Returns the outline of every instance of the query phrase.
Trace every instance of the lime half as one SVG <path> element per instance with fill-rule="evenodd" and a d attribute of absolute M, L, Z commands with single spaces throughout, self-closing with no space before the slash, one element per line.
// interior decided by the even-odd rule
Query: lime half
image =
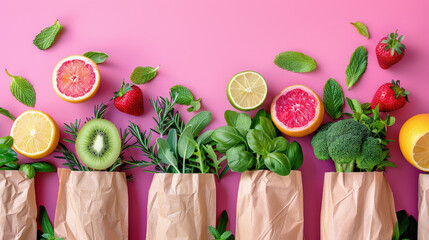
<path fill-rule="evenodd" d="M 237 109 L 243 111 L 248 111 L 253 110 L 257 108 L 262 105 L 266 98 L 267 94 L 267 85 L 265 80 L 259 73 L 252 71 L 246 71 L 235 74 L 229 82 L 227 88 L 227 93 L 228 99 L 232 106 Z"/>

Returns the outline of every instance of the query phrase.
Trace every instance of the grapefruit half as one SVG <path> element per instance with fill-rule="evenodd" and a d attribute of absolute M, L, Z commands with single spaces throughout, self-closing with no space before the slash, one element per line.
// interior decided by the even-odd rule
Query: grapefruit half
<path fill-rule="evenodd" d="M 286 88 L 278 95 L 274 99 L 271 106 L 271 116 L 274 123 L 281 132 L 292 137 L 302 137 L 310 134 L 316 130 L 321 125 L 324 114 L 324 107 L 317 94 L 307 87 L 302 85 L 294 85 Z"/>
<path fill-rule="evenodd" d="M 73 103 L 78 103 L 86 101 L 93 97 L 96 93 L 99 87 L 100 81 L 100 74 L 97 65 L 90 59 L 84 56 L 74 55 L 65 58 L 58 62 L 53 71 L 53 87 L 57 95 L 65 101 Z"/>

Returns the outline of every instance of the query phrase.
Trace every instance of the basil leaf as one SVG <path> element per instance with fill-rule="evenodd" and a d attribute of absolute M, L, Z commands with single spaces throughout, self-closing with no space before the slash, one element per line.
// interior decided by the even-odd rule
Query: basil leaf
<path fill-rule="evenodd" d="M 295 141 L 294 141 L 289 144 L 288 149 L 286 155 L 288 159 L 292 170 L 298 170 L 302 164 L 303 162 L 303 152 L 301 147 L 300 144 Z"/>
<path fill-rule="evenodd" d="M 106 54 L 101 52 L 87 52 L 82 56 L 89 58 L 97 64 L 105 62 L 109 55 Z"/>
<path fill-rule="evenodd" d="M 48 215 L 45 207 L 44 206 L 40 206 L 39 209 L 39 218 L 42 229 L 45 235 L 46 234 L 50 234 L 53 238 L 54 236 L 54 231 L 51 223 L 50 223 Z"/>
<path fill-rule="evenodd" d="M 10 148 L 13 146 L 13 138 L 10 136 L 3 136 L 5 137 L 1 137 L 0 140 L 0 144 L 6 145 L 9 149 Z"/>
<path fill-rule="evenodd" d="M 240 133 L 244 138 L 250 129 L 252 122 L 252 120 L 248 114 L 244 113 L 238 113 L 234 111 L 229 110 L 225 110 L 225 119 L 229 127 L 230 126 L 235 127 Z"/>
<path fill-rule="evenodd" d="M 331 117 L 332 119 L 336 119 L 340 118 L 342 114 L 342 110 L 344 103 L 344 98 L 342 90 L 339 84 L 333 79 L 331 78 L 327 80 L 323 89 L 323 103 L 325 107 L 325 109 Z"/>
<path fill-rule="evenodd" d="M 13 76 L 9 74 L 7 70 L 6 69 L 6 74 L 11 77 L 12 77 L 12 82 L 10 86 L 10 89 L 13 96 L 19 101 L 27 106 L 32 107 L 34 107 L 36 99 L 35 92 L 33 87 L 26 79 L 19 76 Z"/>
<path fill-rule="evenodd" d="M 366 70 L 367 66 L 367 53 L 366 49 L 362 46 L 356 48 L 350 59 L 349 65 L 347 66 L 346 71 L 346 84 L 349 90 L 359 79 Z"/>
<path fill-rule="evenodd" d="M 273 140 L 271 140 L 269 136 L 264 132 L 260 130 L 254 129 L 253 129 L 248 132 L 247 137 L 247 141 L 248 145 L 254 152 L 263 156 L 265 156 L 270 153 L 273 149 Z"/>
<path fill-rule="evenodd" d="M 180 172 L 177 166 L 177 160 L 170 148 L 170 147 L 166 141 L 166 140 L 160 137 L 156 140 L 158 147 L 157 156 L 160 158 L 162 162 L 173 167 L 177 172 Z"/>
<path fill-rule="evenodd" d="M 265 117 L 260 117 L 260 121 L 262 129 L 271 139 L 274 139 L 277 135 L 276 130 L 273 124 L 272 120 Z"/>
<path fill-rule="evenodd" d="M 212 137 L 216 142 L 220 143 L 226 147 L 232 147 L 238 144 L 239 143 L 244 143 L 246 142 L 237 129 L 233 127 L 229 126 L 223 126 L 221 127 L 220 127 L 214 131 Z"/>
<path fill-rule="evenodd" d="M 170 88 L 170 90 L 173 96 L 176 95 L 177 95 L 176 103 L 178 104 L 185 105 L 191 105 L 191 102 L 194 101 L 194 97 L 190 90 L 187 88 L 183 86 L 180 85 L 176 85 Z"/>
<path fill-rule="evenodd" d="M 36 172 L 56 172 L 56 168 L 54 166 L 47 162 L 41 161 L 37 162 L 30 163 L 34 168 Z"/>
<path fill-rule="evenodd" d="M 181 158 L 187 159 L 190 158 L 195 150 L 195 146 L 192 141 L 193 140 L 192 129 L 192 125 L 187 125 L 187 126 L 182 133 L 182 134 L 179 139 L 178 144 L 178 152 Z"/>
<path fill-rule="evenodd" d="M 24 171 L 28 178 L 30 179 L 34 178 L 34 177 L 36 173 L 35 169 L 32 165 L 28 164 L 22 164 L 19 170 L 22 171 Z"/>
<path fill-rule="evenodd" d="M 310 72 L 316 69 L 316 65 L 317 65 L 313 58 L 310 57 L 301 53 L 292 51 L 289 51 L 278 54 L 275 58 L 274 63 L 279 67 L 286 70 L 294 72 Z"/>
<path fill-rule="evenodd" d="M 212 114 L 208 111 L 204 111 L 200 112 L 191 118 L 187 124 L 188 125 L 192 125 L 192 136 L 195 137 L 206 127 L 208 126 L 211 120 L 212 116 Z"/>
<path fill-rule="evenodd" d="M 357 30 L 359 34 L 364 36 L 368 39 L 369 39 L 369 35 L 368 30 L 366 26 L 360 22 L 354 22 L 356 23 L 351 23 Z"/>
<path fill-rule="evenodd" d="M 49 48 L 54 42 L 57 35 L 62 28 L 62 26 L 57 19 L 54 24 L 44 29 L 37 35 L 33 41 L 33 44 L 41 50 L 44 50 Z"/>
<path fill-rule="evenodd" d="M 8 169 L 9 170 L 19 170 L 20 167 L 18 163 L 17 164 L 18 159 L 15 158 L 14 160 L 7 163 L 5 165 Z"/>
<path fill-rule="evenodd" d="M 291 169 L 291 168 L 290 164 L 286 155 L 281 153 L 275 152 L 273 152 L 264 157 L 264 162 L 268 169 L 269 169 L 279 175 L 284 176 L 288 175 L 290 173 Z"/>
<path fill-rule="evenodd" d="M 238 172 L 243 172 L 250 169 L 255 164 L 255 160 L 253 156 L 254 155 L 249 152 L 244 150 L 244 146 L 240 145 L 229 149 L 226 153 L 227 161 L 231 169 L 231 171 Z"/>
<path fill-rule="evenodd" d="M 231 110 L 226 110 L 224 114 L 224 117 L 226 122 L 228 126 L 236 127 L 237 117 L 238 119 L 239 113 Z"/>
<path fill-rule="evenodd" d="M 221 214 L 217 229 L 219 232 L 219 233 L 223 234 L 226 230 L 226 229 L 228 222 L 228 215 L 226 211 L 224 209 L 223 212 Z"/>
<path fill-rule="evenodd" d="M 5 109 L 0 107 L 0 114 L 1 114 L 9 118 L 13 121 L 15 121 L 15 117 L 9 113 L 9 111 Z"/>
<path fill-rule="evenodd" d="M 283 153 L 287 153 L 288 148 L 289 144 L 289 143 L 284 137 L 280 136 L 273 139 L 274 146 L 274 151 L 276 152 Z"/>
<path fill-rule="evenodd" d="M 157 70 L 158 70 L 160 66 L 159 66 L 155 68 L 147 66 L 148 67 L 136 67 L 132 73 L 130 77 L 130 80 L 135 84 L 139 84 L 137 85 L 143 84 L 153 79 L 157 74 Z"/>
<path fill-rule="evenodd" d="M 260 122 L 260 117 L 265 117 L 269 119 L 271 118 L 271 115 L 264 110 L 266 109 L 262 109 L 258 111 L 255 116 L 252 120 L 251 129 L 254 129 Z"/>
<path fill-rule="evenodd" d="M 3 165 L 8 164 L 13 161 L 17 160 L 17 155 L 15 151 L 9 148 L 5 145 L 0 145 L 5 147 L 0 147 L 0 166 Z"/>
<path fill-rule="evenodd" d="M 232 147 L 221 143 L 217 143 L 216 146 L 216 151 L 218 151 L 220 153 L 224 154 Z"/>
<path fill-rule="evenodd" d="M 199 135 L 197 139 L 197 143 L 198 145 L 205 144 L 206 144 L 212 141 L 213 139 L 212 140 L 212 135 L 214 131 L 215 130 L 210 130 L 203 132 L 200 136 Z"/>

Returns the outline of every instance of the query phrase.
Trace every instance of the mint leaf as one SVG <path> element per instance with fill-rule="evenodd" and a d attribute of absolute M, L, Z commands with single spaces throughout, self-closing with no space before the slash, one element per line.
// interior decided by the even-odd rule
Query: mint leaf
<path fill-rule="evenodd" d="M 194 96 L 193 95 L 189 89 L 185 87 L 180 85 L 176 85 L 176 86 L 171 87 L 170 91 L 172 95 L 172 96 L 176 96 L 176 103 L 178 104 L 190 106 L 187 110 L 188 112 L 197 111 L 200 109 L 201 105 L 200 100 L 201 102 L 201 98 L 197 100 L 194 100 Z"/>
<path fill-rule="evenodd" d="M 349 90 L 359 79 L 366 70 L 367 66 L 367 53 L 366 49 L 362 46 L 360 46 L 355 50 L 350 59 L 349 65 L 347 66 L 346 73 L 346 84 Z"/>
<path fill-rule="evenodd" d="M 351 23 L 357 30 L 359 34 L 363 35 L 364 36 L 368 39 L 369 39 L 369 35 L 367 27 L 363 24 L 359 22 L 354 22 L 356 23 Z"/>
<path fill-rule="evenodd" d="M 35 92 L 33 87 L 26 79 L 19 76 L 13 76 L 9 74 L 7 70 L 5 70 L 7 75 L 11 77 L 12 77 L 13 80 L 10 86 L 10 89 L 13 96 L 19 101 L 27 106 L 32 107 L 34 107 L 36 99 Z"/>
<path fill-rule="evenodd" d="M 155 68 L 151 67 L 136 67 L 132 73 L 130 77 L 131 81 L 136 84 L 143 84 L 153 79 L 157 74 L 157 70 L 158 70 L 160 66 L 159 66 Z"/>
<path fill-rule="evenodd" d="M 344 99 L 342 90 L 339 84 L 334 79 L 330 78 L 331 79 L 328 79 L 323 89 L 323 103 L 327 112 L 331 117 L 332 119 L 336 119 L 340 118 L 342 114 L 342 110 L 344 103 Z"/>
<path fill-rule="evenodd" d="M 36 173 L 35 169 L 32 165 L 28 164 L 22 164 L 20 167 L 19 171 L 24 171 L 29 179 L 35 178 L 34 177 Z"/>
<path fill-rule="evenodd" d="M 15 121 L 15 117 L 9 113 L 9 111 L 5 109 L 0 107 L 0 114 L 1 114 L 9 118 L 13 121 Z"/>
<path fill-rule="evenodd" d="M 54 42 L 57 35 L 62 28 L 62 26 L 57 19 L 54 24 L 44 29 L 37 35 L 33 41 L 33 44 L 41 50 L 44 50 L 49 48 Z"/>
<path fill-rule="evenodd" d="M 82 56 L 89 58 L 95 62 L 96 64 L 105 62 L 109 55 L 106 54 L 101 52 L 87 52 Z"/>
<path fill-rule="evenodd" d="M 294 72 L 310 72 L 316 69 L 316 65 L 317 65 L 313 58 L 310 57 L 301 53 L 292 51 L 289 51 L 278 54 L 275 58 L 274 63 L 279 67 L 286 70 Z"/>

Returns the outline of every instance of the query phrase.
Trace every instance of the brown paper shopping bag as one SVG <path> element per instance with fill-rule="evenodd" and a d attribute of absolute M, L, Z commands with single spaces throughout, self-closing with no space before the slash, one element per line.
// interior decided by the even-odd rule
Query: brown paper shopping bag
<path fill-rule="evenodd" d="M 180 174 L 156 173 L 153 178 L 148 197 L 147 230 L 146 240 L 164 240 L 168 239 L 183 240 L 207 240 L 212 239 L 208 229 L 209 225 L 216 226 L 216 193 L 215 178 L 213 174 Z"/>
<path fill-rule="evenodd" d="M 28 179 L 25 173 L 21 171 L 11 170 L 1 170 L 0 175 L 0 240 L 34 240 L 37 236 L 37 224 L 36 220 L 37 216 L 37 208 L 35 194 L 34 179 Z"/>
<path fill-rule="evenodd" d="M 236 236 L 238 240 L 288 239 L 303 240 L 303 223 L 304 219 L 303 210 L 303 202 L 302 179 L 300 171 L 293 171 L 287 176 L 281 176 L 273 172 L 266 170 L 261 171 L 247 171 L 242 174 L 240 179 L 237 203 L 236 222 Z"/>
<path fill-rule="evenodd" d="M 392 239 L 395 223 L 397 222 L 392 191 L 383 173 L 381 172 L 364 172 L 338 173 L 325 173 L 321 213 L 321 240 L 341 240 L 348 239 L 371 240 Z"/>
<path fill-rule="evenodd" d="M 59 181 L 59 190 L 54 224 L 56 237 L 62 237 L 67 240 L 124 240 L 128 239 L 128 192 L 125 172 L 104 172 L 72 171 L 68 169 L 58 169 Z"/>
<path fill-rule="evenodd" d="M 421 240 L 429 240 L 429 175 L 427 174 L 420 174 L 419 177 L 419 206 L 418 227 L 418 239 Z"/>

